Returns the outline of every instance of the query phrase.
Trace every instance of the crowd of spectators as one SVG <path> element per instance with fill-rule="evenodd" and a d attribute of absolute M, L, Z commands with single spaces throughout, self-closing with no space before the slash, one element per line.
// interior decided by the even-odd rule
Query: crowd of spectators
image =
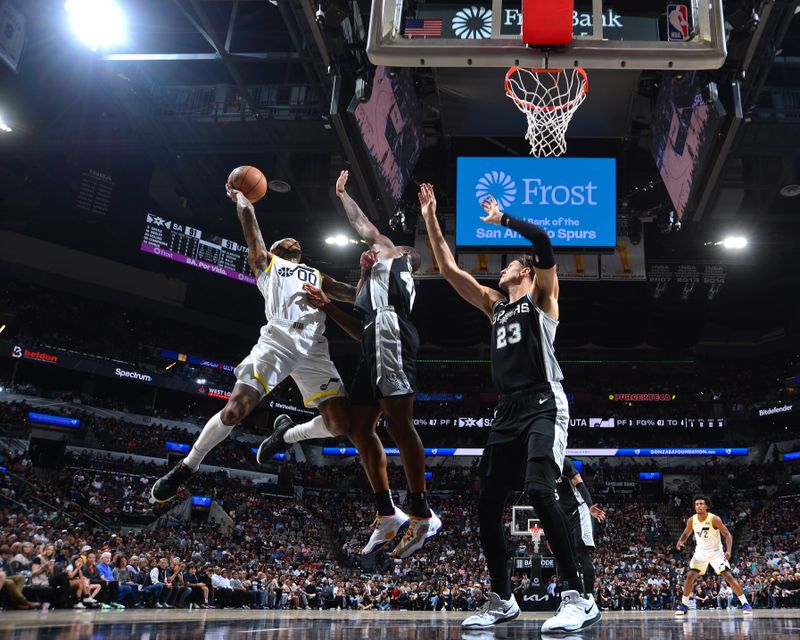
<path fill-rule="evenodd" d="M 444 520 L 446 534 L 434 537 L 419 554 L 397 562 L 385 554 L 365 559 L 359 553 L 374 514 L 359 477 L 363 475 L 355 464 L 336 467 L 296 466 L 293 471 L 296 497 L 271 496 L 265 486 L 219 474 L 196 474 L 181 499 L 193 494 L 212 496 L 230 522 L 195 522 L 166 512 L 176 504 L 152 506 L 147 503 L 148 487 L 159 471 L 158 466 L 106 459 L 101 452 L 68 456 L 64 469 L 50 475 L 33 468 L 25 456 L 4 451 L 0 461 L 11 473 L 0 477 L 0 599 L 13 608 L 35 607 L 42 602 L 54 607 L 228 607 L 450 610 L 467 610 L 482 605 L 488 591 L 488 576 L 480 552 L 471 468 L 457 469 L 451 476 L 452 485 L 465 481 L 458 489 L 434 492 L 430 502 Z M 597 529 L 595 594 L 602 609 L 647 609 L 672 608 L 684 578 L 688 556 L 673 549 L 678 529 L 691 513 L 691 500 L 677 494 L 664 503 L 633 498 L 607 505 L 607 523 Z M 794 496 L 761 502 L 753 498 L 730 498 L 730 492 L 722 492 L 723 500 L 712 509 L 723 518 L 739 542 L 732 566 L 755 607 L 795 607 L 800 585 L 800 499 Z M 737 605 L 718 578 L 709 576 L 697 581 L 691 603 L 698 608 Z M 590 487 L 596 478 L 626 477 L 626 468 L 587 465 L 583 470 Z M 158 518 L 154 527 L 119 527 L 125 511 L 132 510 L 151 522 Z M 105 516 L 107 528 L 85 519 L 88 509 Z M 527 540 L 509 539 L 509 553 L 522 553 Z M 694 469 L 702 484 L 721 470 Z M 607 497 L 597 486 L 597 501 Z"/>

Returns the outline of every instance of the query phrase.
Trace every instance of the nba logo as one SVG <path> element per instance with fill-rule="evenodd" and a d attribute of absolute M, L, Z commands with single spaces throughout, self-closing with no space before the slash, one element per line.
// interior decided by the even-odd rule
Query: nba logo
<path fill-rule="evenodd" d="M 689 39 L 688 9 L 685 5 L 679 4 L 669 4 L 667 7 L 667 15 L 668 41 L 685 41 Z"/>

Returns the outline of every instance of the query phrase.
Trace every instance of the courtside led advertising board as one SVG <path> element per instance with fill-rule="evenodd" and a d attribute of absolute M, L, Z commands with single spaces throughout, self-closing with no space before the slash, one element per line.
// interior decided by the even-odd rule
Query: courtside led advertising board
<path fill-rule="evenodd" d="M 504 227 L 483 222 L 480 217 L 485 214 L 479 204 L 490 195 L 494 196 L 503 211 L 516 217 L 526 219 L 542 227 L 548 232 L 554 247 L 568 249 L 610 249 L 616 246 L 616 167 L 614 158 L 536 158 L 458 157 L 457 164 L 456 242 L 457 249 L 486 250 L 525 250 L 532 245 L 515 232 Z"/>

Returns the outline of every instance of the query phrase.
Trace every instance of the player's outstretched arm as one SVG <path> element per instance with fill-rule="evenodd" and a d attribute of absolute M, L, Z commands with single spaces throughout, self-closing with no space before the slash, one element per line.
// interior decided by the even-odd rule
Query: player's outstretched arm
<path fill-rule="evenodd" d="M 334 304 L 324 291 L 307 283 L 302 286 L 310 303 L 310 304 L 316 308 L 324 311 L 331 318 L 349 335 L 356 341 L 360 341 L 363 333 L 363 323 L 356 318 L 346 313 Z"/>
<path fill-rule="evenodd" d="M 370 248 L 377 251 L 381 249 L 388 250 L 396 249 L 394 243 L 387 237 L 379 232 L 377 228 L 367 217 L 358 205 L 346 191 L 346 185 L 349 175 L 349 171 L 342 171 L 336 183 L 336 194 L 342 203 L 350 224 L 363 240 L 369 244 Z"/>
<path fill-rule="evenodd" d="M 585 504 L 589 507 L 591 515 L 599 522 L 602 524 L 606 518 L 606 512 L 598 505 L 593 503 L 591 495 L 582 478 L 581 473 L 575 472 L 570 478 L 570 482 L 583 499 Z"/>
<path fill-rule="evenodd" d="M 536 277 L 530 291 L 531 296 L 539 308 L 554 319 L 558 321 L 558 301 L 559 289 L 555 258 L 550 238 L 544 229 L 527 221 L 513 217 L 499 209 L 499 205 L 493 196 L 489 196 L 480 204 L 487 215 L 480 218 L 485 222 L 504 226 L 517 232 L 532 243 L 535 262 L 535 273 Z"/>
<path fill-rule="evenodd" d="M 691 516 L 687 521 L 685 528 L 676 544 L 676 548 L 680 550 L 684 548 L 686 541 L 693 532 L 692 520 Z"/>
<path fill-rule="evenodd" d="M 236 204 L 238 217 L 241 223 L 248 249 L 248 262 L 256 277 L 265 269 L 272 256 L 266 247 L 256 218 L 253 205 L 241 192 L 226 185 L 226 192 L 229 198 Z"/>
<path fill-rule="evenodd" d="M 712 525 L 720 531 L 726 542 L 726 549 L 725 554 L 728 559 L 731 558 L 733 546 L 733 539 L 732 534 L 716 514 L 712 519 Z"/>
<path fill-rule="evenodd" d="M 342 302 L 351 303 L 355 302 L 356 288 L 352 285 L 338 281 L 326 274 L 322 274 L 321 288 L 331 299 Z"/>
<path fill-rule="evenodd" d="M 494 302 L 505 299 L 503 295 L 497 291 L 479 284 L 473 277 L 458 266 L 451 251 L 444 238 L 436 216 L 436 201 L 432 185 L 425 183 L 420 186 L 419 199 L 423 217 L 429 237 L 433 254 L 439 267 L 440 272 L 445 279 L 457 292 L 462 298 L 480 310 L 491 319 Z"/>

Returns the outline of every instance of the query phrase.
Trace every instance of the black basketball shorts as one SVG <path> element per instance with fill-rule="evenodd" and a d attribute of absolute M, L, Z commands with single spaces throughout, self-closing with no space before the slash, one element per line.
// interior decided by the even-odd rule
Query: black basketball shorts
<path fill-rule="evenodd" d="M 416 362 L 419 345 L 419 337 L 415 326 L 411 321 L 397 314 L 392 307 L 383 307 L 374 315 L 365 320 L 361 344 L 360 357 L 350 391 L 350 400 L 352 405 L 376 405 L 379 399 L 415 393 L 416 377 Z"/>
<path fill-rule="evenodd" d="M 554 481 L 562 471 L 566 446 L 569 421 L 567 398 L 559 382 L 552 382 L 509 394 L 502 394 L 496 409 L 494 421 L 479 466 L 479 474 L 484 477 L 491 477 L 514 490 L 529 490 L 535 470 L 529 462 L 535 459 L 546 458 L 553 463 Z"/>

